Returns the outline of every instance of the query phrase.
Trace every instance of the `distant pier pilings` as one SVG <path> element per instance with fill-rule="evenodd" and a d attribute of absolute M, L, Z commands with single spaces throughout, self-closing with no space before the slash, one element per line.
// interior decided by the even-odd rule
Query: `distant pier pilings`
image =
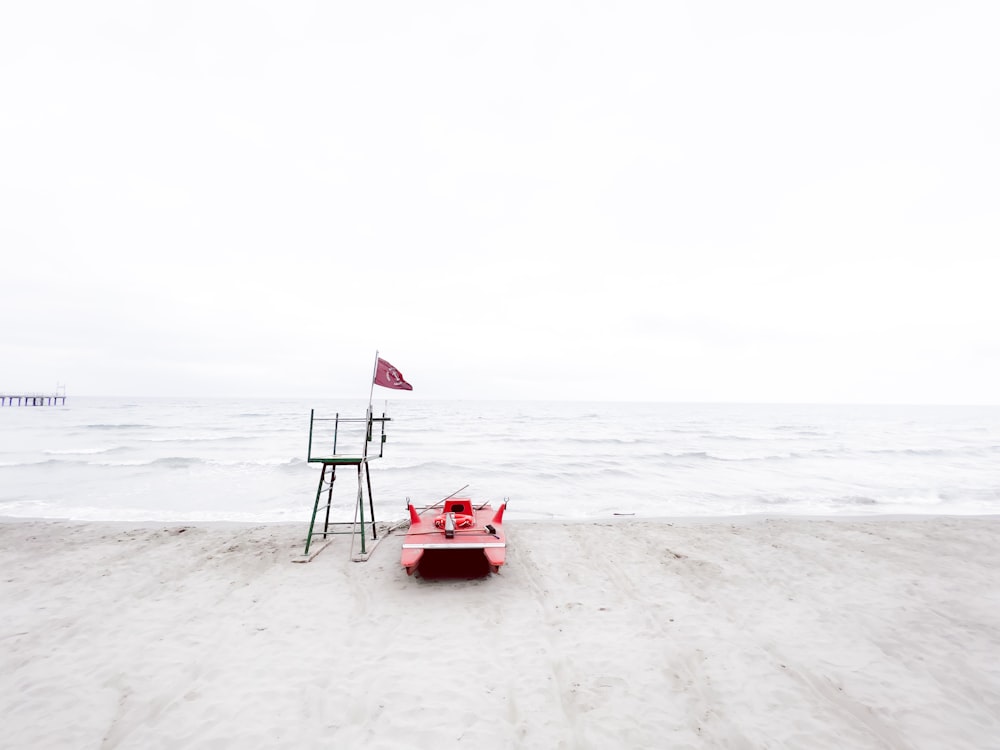
<path fill-rule="evenodd" d="M 66 401 L 66 394 L 42 394 L 38 393 L 20 394 L 6 394 L 0 393 L 0 406 L 40 406 L 65 405 Z"/>

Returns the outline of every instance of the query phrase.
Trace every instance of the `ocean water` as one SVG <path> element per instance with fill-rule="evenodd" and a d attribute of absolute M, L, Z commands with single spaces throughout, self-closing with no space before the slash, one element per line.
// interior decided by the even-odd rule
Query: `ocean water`
<path fill-rule="evenodd" d="M 387 412 L 385 455 L 370 464 L 377 519 L 404 519 L 406 498 L 428 505 L 468 485 L 462 494 L 496 503 L 508 497 L 510 518 L 553 519 L 674 516 L 939 514 L 971 515 L 1000 513 L 1000 407 L 942 406 L 857 406 L 539 402 L 442 402 L 401 398 L 375 404 L 376 413 Z M 306 461 L 310 408 L 320 417 L 364 417 L 363 401 L 69 398 L 66 407 L 0 407 L 0 516 L 93 520 L 308 522 L 321 469 Z M 358 474 L 347 467 L 338 470 L 334 519 L 352 519 Z M 344 426 L 338 436 L 339 452 L 360 452 L 363 435 Z M 317 423 L 314 454 L 332 450 L 331 422 Z"/>

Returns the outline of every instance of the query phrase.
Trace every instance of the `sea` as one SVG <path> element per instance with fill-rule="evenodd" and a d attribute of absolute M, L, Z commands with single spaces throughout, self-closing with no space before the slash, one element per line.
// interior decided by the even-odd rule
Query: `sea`
<path fill-rule="evenodd" d="M 406 397 L 373 404 L 377 421 L 367 453 L 378 457 L 369 463 L 374 513 L 379 521 L 403 520 L 407 501 L 428 506 L 452 494 L 495 503 L 509 500 L 508 519 L 566 519 L 775 516 L 987 515 L 1000 513 L 1000 406 L 809 405 L 459 401 L 416 400 Z M 69 397 L 65 406 L 0 407 L 0 517 L 155 522 L 309 522 L 322 468 L 307 459 L 337 453 L 360 454 L 364 448 L 366 401 L 325 399 L 95 398 Z M 352 520 L 357 506 L 358 469 L 340 466 L 335 484 L 333 520 Z"/>

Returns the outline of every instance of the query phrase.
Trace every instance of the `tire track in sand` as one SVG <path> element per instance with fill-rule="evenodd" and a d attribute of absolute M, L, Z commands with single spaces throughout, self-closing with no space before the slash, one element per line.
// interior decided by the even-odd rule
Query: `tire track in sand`
<path fill-rule="evenodd" d="M 535 560 L 534 556 L 526 545 L 518 548 L 517 568 L 523 575 L 532 592 L 545 627 L 535 629 L 536 635 L 541 636 L 547 657 L 547 665 L 551 673 L 553 683 L 550 689 L 562 718 L 563 733 L 568 735 L 565 742 L 560 741 L 559 747 L 582 748 L 587 746 L 580 735 L 577 708 L 564 698 L 565 691 L 559 688 L 569 683 L 563 665 L 565 657 L 563 644 L 557 641 L 553 634 L 559 632 L 559 623 L 550 592 L 543 583 L 544 573 Z M 517 695 L 520 686 L 511 687 L 510 695 Z M 550 654 L 559 654 L 555 660 Z"/>

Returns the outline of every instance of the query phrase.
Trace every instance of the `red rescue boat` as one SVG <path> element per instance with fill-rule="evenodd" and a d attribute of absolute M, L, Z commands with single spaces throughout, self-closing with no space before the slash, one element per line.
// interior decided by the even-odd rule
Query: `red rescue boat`
<path fill-rule="evenodd" d="M 411 576 L 423 559 L 426 551 L 482 550 L 491 572 L 497 573 L 505 561 L 506 543 L 503 527 L 503 516 L 507 504 L 506 499 L 495 512 L 488 502 L 476 507 L 469 498 L 449 498 L 444 501 L 444 508 L 427 508 L 419 512 L 412 503 L 408 503 L 410 526 L 402 545 L 401 564 Z"/>

